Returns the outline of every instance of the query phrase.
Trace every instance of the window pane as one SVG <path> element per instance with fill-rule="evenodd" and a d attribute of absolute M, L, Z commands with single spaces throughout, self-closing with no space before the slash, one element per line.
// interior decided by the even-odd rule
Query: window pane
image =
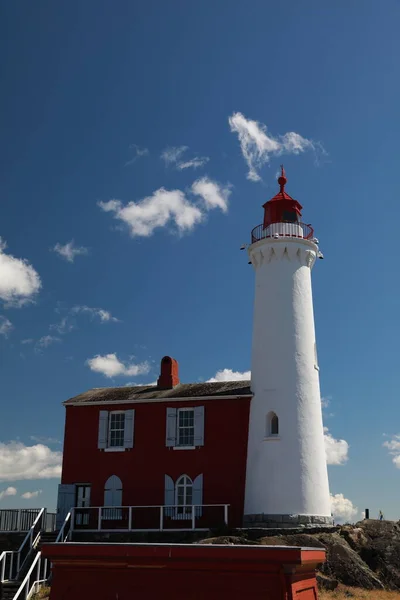
<path fill-rule="evenodd" d="M 111 413 L 110 418 L 109 441 L 109 447 L 124 447 L 124 433 L 125 417 L 125 413 Z"/>
<path fill-rule="evenodd" d="M 178 445 L 185 446 L 194 446 L 194 410 L 178 410 L 178 434 L 177 438 L 178 442 Z"/>

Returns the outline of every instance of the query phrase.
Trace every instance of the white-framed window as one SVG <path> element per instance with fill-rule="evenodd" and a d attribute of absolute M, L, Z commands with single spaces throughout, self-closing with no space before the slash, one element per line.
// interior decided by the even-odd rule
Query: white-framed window
<path fill-rule="evenodd" d="M 174 481 L 169 475 L 165 475 L 165 489 L 164 512 L 164 516 L 177 520 L 187 520 L 193 518 L 193 507 L 194 505 L 195 518 L 200 518 L 203 513 L 203 474 L 199 474 L 193 480 L 188 474 L 183 474 Z"/>
<path fill-rule="evenodd" d="M 275 438 L 279 437 L 279 419 L 275 412 L 271 411 L 267 416 L 266 423 L 266 438 Z"/>
<path fill-rule="evenodd" d="M 113 448 L 124 448 L 125 417 L 125 411 L 113 411 L 109 413 L 108 445 L 108 447 Z"/>
<path fill-rule="evenodd" d="M 129 448 L 133 448 L 134 428 L 134 409 L 123 411 L 100 411 L 99 415 L 98 448 L 107 451 L 123 451 Z"/>
<path fill-rule="evenodd" d="M 204 406 L 192 406 L 190 407 L 172 408 L 167 408 L 166 433 L 166 446 L 176 449 L 192 449 L 204 445 Z"/>
<path fill-rule="evenodd" d="M 177 411 L 177 446 L 194 446 L 194 408 L 179 408 Z"/>

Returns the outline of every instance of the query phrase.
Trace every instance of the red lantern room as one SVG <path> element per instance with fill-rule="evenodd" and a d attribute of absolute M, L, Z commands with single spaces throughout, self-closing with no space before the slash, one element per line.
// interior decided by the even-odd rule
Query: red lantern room
<path fill-rule="evenodd" d="M 280 192 L 263 205 L 264 211 L 264 216 L 263 229 L 274 223 L 298 223 L 301 219 L 301 213 L 302 207 L 298 201 L 294 199 L 285 192 L 285 187 L 287 180 L 283 164 L 281 167 L 281 176 L 277 179 L 280 186 Z"/>
<path fill-rule="evenodd" d="M 251 233 L 251 244 L 265 238 L 275 237 L 296 237 L 306 239 L 313 239 L 314 231 L 310 224 L 305 224 L 301 222 L 301 212 L 302 208 L 301 204 L 286 193 L 285 188 L 287 181 L 285 171 L 282 164 L 281 169 L 281 174 L 278 180 L 280 187 L 280 192 L 263 205 L 264 211 L 264 218 L 263 223 L 254 228 Z"/>

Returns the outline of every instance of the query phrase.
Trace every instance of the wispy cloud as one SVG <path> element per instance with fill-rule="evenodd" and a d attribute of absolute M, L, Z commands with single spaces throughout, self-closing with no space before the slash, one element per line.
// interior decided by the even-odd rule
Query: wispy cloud
<path fill-rule="evenodd" d="M 86 255 L 88 254 L 88 248 L 81 246 L 76 246 L 73 239 L 67 243 L 63 245 L 59 243 L 56 244 L 52 250 L 57 253 L 63 258 L 72 264 L 77 256 Z"/>
<path fill-rule="evenodd" d="M 8 337 L 13 328 L 13 326 L 10 320 L 3 316 L 0 316 L 0 335 L 1 335 L 6 338 Z"/>
<path fill-rule="evenodd" d="M 140 158 L 149 155 L 149 150 L 146 148 L 142 148 L 135 144 L 130 144 L 129 149 L 133 151 L 133 156 L 130 160 L 125 163 L 125 167 L 133 164 Z"/>
<path fill-rule="evenodd" d="M 341 465 L 345 464 L 348 460 L 348 456 L 349 446 L 348 442 L 342 439 L 336 439 L 332 436 L 327 427 L 324 427 L 325 450 L 326 454 L 327 464 L 330 465 Z"/>
<path fill-rule="evenodd" d="M 40 436 L 31 435 L 30 438 L 31 440 L 41 444 L 46 444 L 44 445 L 51 444 L 59 444 L 62 442 L 56 438 L 52 437 Z"/>
<path fill-rule="evenodd" d="M 49 330 L 52 331 L 56 331 L 58 334 L 62 335 L 67 333 L 71 331 L 75 328 L 74 324 L 70 322 L 69 318 L 66 316 L 61 319 L 59 323 L 52 324 L 49 326 Z"/>
<path fill-rule="evenodd" d="M 209 157 L 196 157 L 192 159 L 187 161 L 177 163 L 177 168 L 180 170 L 184 170 L 189 168 L 193 168 L 196 169 L 202 167 L 210 161 Z"/>
<path fill-rule="evenodd" d="M 309 150 L 313 151 L 316 158 L 320 154 L 327 154 L 320 142 L 316 142 L 310 139 L 305 138 L 295 132 L 290 132 L 274 137 L 269 133 L 265 124 L 246 118 L 241 112 L 235 112 L 229 118 L 230 132 L 237 133 L 239 140 L 242 154 L 249 168 L 247 178 L 252 181 L 260 181 L 261 178 L 258 172 L 261 167 L 268 162 L 272 156 L 280 156 L 284 154 L 299 154 Z"/>
<path fill-rule="evenodd" d="M 53 451 L 48 447 L 42 444 L 27 446 L 20 442 L 13 441 L 6 443 L 0 443 L 0 481 L 11 481 L 55 478 L 61 475 L 62 452 Z"/>
<path fill-rule="evenodd" d="M 121 201 L 113 199 L 107 202 L 100 202 L 99 206 L 103 211 L 113 213 L 114 217 L 128 225 L 132 237 L 147 237 L 152 235 L 155 229 L 164 227 L 170 224 L 176 227 L 179 233 L 189 232 L 198 224 L 204 220 L 206 213 L 217 207 L 226 212 L 231 188 L 229 184 L 224 186 L 205 177 L 194 182 L 191 188 L 189 199 L 181 190 L 168 190 L 161 188 L 155 191 L 152 195 L 145 198 L 136 203 L 132 201 L 124 206 Z"/>
<path fill-rule="evenodd" d="M 21 493 L 21 498 L 25 499 L 29 499 L 36 498 L 42 493 L 42 490 L 40 488 L 39 490 L 33 491 L 28 491 L 22 494 Z"/>
<path fill-rule="evenodd" d="M 400 468 L 400 434 L 392 435 L 392 439 L 383 443 L 383 446 L 387 448 L 391 457 L 392 457 L 392 461 L 396 468 Z"/>
<path fill-rule="evenodd" d="M 31 344 L 35 341 L 34 340 L 33 338 L 27 338 L 22 340 L 21 339 L 21 344 L 25 345 L 30 344 Z"/>
<path fill-rule="evenodd" d="M 189 148 L 186 146 L 182 146 L 178 147 L 168 147 L 162 151 L 161 157 L 164 161 L 167 166 L 173 166 L 179 170 L 183 170 L 191 168 L 195 169 L 199 168 L 203 166 L 209 162 L 209 157 L 203 156 L 202 157 L 196 156 L 188 160 L 183 160 L 183 154 L 187 152 Z"/>
<path fill-rule="evenodd" d="M 51 335 L 46 335 L 44 336 L 43 336 L 36 342 L 35 347 L 35 351 L 40 352 L 45 348 L 46 348 L 55 343 L 61 342 L 62 341 L 59 337 Z"/>
<path fill-rule="evenodd" d="M 114 322 L 119 322 L 119 320 L 111 314 L 111 312 L 101 308 L 91 307 L 84 305 L 75 305 L 71 310 L 71 314 L 85 314 L 89 315 L 93 319 L 98 318 L 101 323 Z"/>
<path fill-rule="evenodd" d="M 234 371 L 231 369 L 226 368 L 216 372 L 215 376 L 207 380 L 207 382 L 217 382 L 234 381 L 251 380 L 251 372 L 249 371 L 242 372 Z"/>
<path fill-rule="evenodd" d="M 0 492 L 0 500 L 1 500 L 5 497 L 11 496 L 15 496 L 17 493 L 17 489 L 14 487 L 12 487 L 10 486 Z"/>
<path fill-rule="evenodd" d="M 116 353 L 111 353 L 103 356 L 98 355 L 86 361 L 86 363 L 92 371 L 103 374 L 105 376 L 110 378 L 118 376 L 136 376 L 146 374 L 150 371 L 150 366 L 147 362 L 137 363 L 129 362 L 131 363 L 124 363 L 118 359 Z"/>
<path fill-rule="evenodd" d="M 39 275 L 27 260 L 17 258 L 4 252 L 8 244 L 0 237 L 0 299 L 12 306 L 20 307 L 31 301 L 39 291 L 42 285 Z"/>
<path fill-rule="evenodd" d="M 179 147 L 168 147 L 163 150 L 161 154 L 161 157 L 167 165 L 175 164 L 179 162 L 183 153 L 188 150 L 188 146 L 181 146 Z"/>

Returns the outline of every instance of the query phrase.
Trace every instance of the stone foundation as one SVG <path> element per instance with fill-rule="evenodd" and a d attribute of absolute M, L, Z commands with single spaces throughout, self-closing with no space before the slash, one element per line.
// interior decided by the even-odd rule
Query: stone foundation
<path fill-rule="evenodd" d="M 284 529 L 318 527 L 328 527 L 333 525 L 333 517 L 307 515 L 285 514 L 255 514 L 253 515 L 245 515 L 243 523 L 245 528 L 261 528 Z"/>

